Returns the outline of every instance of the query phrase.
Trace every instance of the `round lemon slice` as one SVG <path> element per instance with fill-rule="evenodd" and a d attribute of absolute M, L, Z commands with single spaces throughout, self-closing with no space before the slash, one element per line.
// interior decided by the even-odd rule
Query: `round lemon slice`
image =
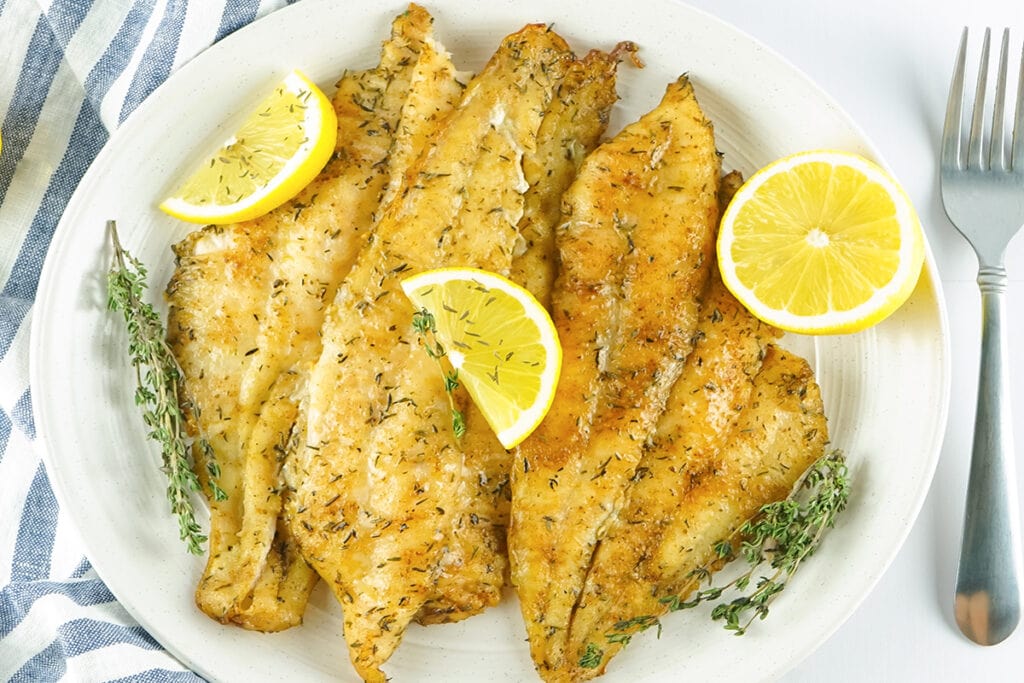
<path fill-rule="evenodd" d="M 298 194 L 323 168 L 334 151 L 337 133 L 337 120 L 332 104 L 319 88 L 300 72 L 294 70 L 250 114 L 234 135 L 215 153 L 203 161 L 175 193 L 160 204 L 160 208 L 170 215 L 189 222 L 222 224 L 246 220 L 265 214 Z"/>
<path fill-rule="evenodd" d="M 403 280 L 401 287 L 417 309 L 430 312 L 436 327 L 435 333 L 464 386 L 503 446 L 508 450 L 517 445 L 537 427 L 550 408 L 560 373 L 562 353 L 555 327 L 547 311 L 526 289 L 495 273 L 471 268 L 443 268 L 419 273 Z"/>
<path fill-rule="evenodd" d="M 881 321 L 905 302 L 917 284 L 924 257 L 924 241 L 919 219 L 907 195 L 885 171 L 863 157 L 845 152 L 825 150 L 793 154 L 764 167 L 743 184 L 723 214 L 718 240 L 718 261 L 724 284 L 759 319 L 783 329 L 808 334 L 829 334 L 857 332 Z"/>

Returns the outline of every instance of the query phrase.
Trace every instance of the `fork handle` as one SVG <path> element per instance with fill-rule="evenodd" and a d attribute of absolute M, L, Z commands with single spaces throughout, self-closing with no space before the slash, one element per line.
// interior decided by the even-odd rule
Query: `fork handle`
<path fill-rule="evenodd" d="M 1021 546 L 1017 485 L 1014 461 L 1008 356 L 1004 331 L 1006 275 L 1002 267 L 981 267 L 978 278 L 982 304 L 982 342 L 976 417 L 961 549 L 956 588 L 955 614 L 958 625 L 965 635 L 978 644 L 989 645 L 999 643 L 1014 631 L 1020 619 L 1022 575 Z"/>

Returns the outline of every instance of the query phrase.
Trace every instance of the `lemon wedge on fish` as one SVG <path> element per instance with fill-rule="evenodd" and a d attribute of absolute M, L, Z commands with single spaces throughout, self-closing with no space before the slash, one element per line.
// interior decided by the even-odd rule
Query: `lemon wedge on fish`
<path fill-rule="evenodd" d="M 764 167 L 742 185 L 723 214 L 718 240 L 718 261 L 723 281 L 736 298 L 760 319 L 782 329 L 809 334 L 852 333 L 878 323 L 899 308 L 915 289 L 924 260 L 924 240 L 920 221 L 906 193 L 890 175 L 874 163 L 858 155 L 841 151 L 821 150 L 791 155 Z"/>
<path fill-rule="evenodd" d="M 562 352 L 555 327 L 547 311 L 526 289 L 495 273 L 472 268 L 442 268 L 422 272 L 402 280 L 402 288 L 417 310 L 428 312 L 433 320 L 432 329 L 457 375 L 504 448 L 514 448 L 538 426 L 551 407 L 561 368 Z"/>
<path fill-rule="evenodd" d="M 337 133 L 337 118 L 331 102 L 318 87 L 299 71 L 292 71 L 249 115 L 238 130 L 213 154 L 203 161 L 173 195 L 162 202 L 159 207 L 168 214 L 189 222 L 221 224 L 247 220 L 267 213 L 295 196 L 323 169 L 334 150 Z"/>

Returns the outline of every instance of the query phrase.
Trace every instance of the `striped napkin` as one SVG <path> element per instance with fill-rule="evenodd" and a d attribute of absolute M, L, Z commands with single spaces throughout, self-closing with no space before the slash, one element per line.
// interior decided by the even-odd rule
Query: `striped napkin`
<path fill-rule="evenodd" d="M 0 135 L 3 139 L 0 154 L 0 681 L 201 681 L 146 633 L 117 602 L 86 559 L 74 529 L 59 508 L 36 449 L 28 375 L 29 327 L 40 270 L 53 232 L 78 182 L 110 135 L 155 88 L 191 57 L 235 30 L 293 0 L 0 0 Z"/>

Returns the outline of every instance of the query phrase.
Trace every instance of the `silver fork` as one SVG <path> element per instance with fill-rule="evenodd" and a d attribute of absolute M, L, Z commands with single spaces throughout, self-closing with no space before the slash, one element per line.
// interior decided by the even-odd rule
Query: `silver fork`
<path fill-rule="evenodd" d="M 1009 391 L 1009 374 L 1004 321 L 1006 277 L 1003 258 L 1008 243 L 1024 224 L 1024 53 L 1016 98 L 1012 142 L 1007 139 L 1004 110 L 1009 39 L 1009 30 L 1003 30 L 990 129 L 985 128 L 986 81 L 991 30 L 985 30 L 973 110 L 969 131 L 962 126 L 965 60 L 968 30 L 963 29 L 948 101 L 941 148 L 941 193 L 946 215 L 973 247 L 979 262 L 978 280 L 982 303 L 982 344 L 976 418 L 960 559 L 956 582 L 955 617 L 960 629 L 970 639 L 985 646 L 1000 642 L 1012 633 L 1020 620 L 1022 575 L 1021 544 Z"/>

